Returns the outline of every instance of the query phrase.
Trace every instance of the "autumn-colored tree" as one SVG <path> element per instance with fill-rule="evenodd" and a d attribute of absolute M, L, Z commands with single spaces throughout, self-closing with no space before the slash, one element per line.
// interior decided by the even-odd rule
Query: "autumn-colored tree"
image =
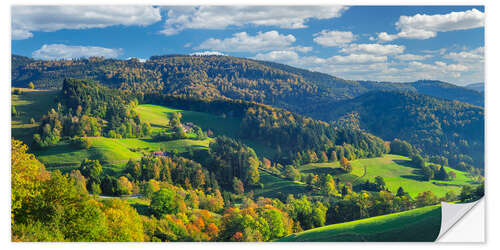
<path fill-rule="evenodd" d="M 334 150 L 332 150 L 330 154 L 330 156 L 329 161 L 332 162 L 336 162 L 338 160 L 336 151 Z"/>
<path fill-rule="evenodd" d="M 265 169 L 269 169 L 271 166 L 271 161 L 265 157 L 262 159 L 263 168 L 264 167 Z"/>
<path fill-rule="evenodd" d="M 234 192 L 240 195 L 242 195 L 244 192 L 244 186 L 243 182 L 236 177 L 234 177 L 233 180 L 233 188 Z"/>
<path fill-rule="evenodd" d="M 35 89 L 35 84 L 34 86 L 33 82 L 29 82 L 28 87 L 31 89 Z"/>
<path fill-rule="evenodd" d="M 117 191 L 118 195 L 123 196 L 129 195 L 132 193 L 133 185 L 128 179 L 127 177 L 123 176 L 121 176 L 117 181 Z"/>
<path fill-rule="evenodd" d="M 425 191 L 423 192 L 418 194 L 416 198 L 415 199 L 417 208 L 418 207 L 422 207 L 436 204 L 437 202 L 438 204 L 438 199 L 436 195 L 431 191 Z"/>
<path fill-rule="evenodd" d="M 322 186 L 322 190 L 324 194 L 329 195 L 334 195 L 337 193 L 335 185 L 335 182 L 333 178 L 330 174 L 327 174 L 324 180 L 324 182 Z"/>
<path fill-rule="evenodd" d="M 326 152 L 322 151 L 320 155 L 320 162 L 328 162 L 328 156 L 327 158 Z"/>
<path fill-rule="evenodd" d="M 87 190 L 86 185 L 86 181 L 85 177 L 81 174 L 79 170 L 72 170 L 70 174 L 70 176 L 74 181 L 78 191 L 81 193 L 88 193 Z"/>
<path fill-rule="evenodd" d="M 144 241 L 144 235 L 143 224 L 140 216 L 134 208 L 129 205 L 126 201 L 119 199 L 107 199 L 103 201 L 103 211 L 107 220 L 108 237 L 106 241 L 132 242 L 137 242 Z"/>
<path fill-rule="evenodd" d="M 33 154 L 27 153 L 28 147 L 18 140 L 12 139 L 11 143 L 11 211 L 12 215 L 23 209 L 23 203 L 28 203 L 32 201 L 34 197 L 40 194 L 41 182 L 48 179 L 49 175 L 42 163 L 37 160 Z"/>
<path fill-rule="evenodd" d="M 448 175 L 451 180 L 457 179 L 456 178 L 456 173 L 454 171 L 450 171 L 449 173 L 448 171 Z"/>

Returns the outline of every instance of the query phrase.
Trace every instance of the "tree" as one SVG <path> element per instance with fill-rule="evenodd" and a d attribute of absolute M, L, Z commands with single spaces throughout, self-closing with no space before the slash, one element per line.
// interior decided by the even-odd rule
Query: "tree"
<path fill-rule="evenodd" d="M 445 169 L 444 166 L 441 166 L 435 176 L 436 179 L 441 180 L 445 180 L 443 181 L 449 180 L 449 178 L 448 174 Z"/>
<path fill-rule="evenodd" d="M 117 181 L 117 191 L 118 195 L 123 196 L 130 195 L 132 192 L 133 185 L 132 184 L 125 176 L 121 176 Z"/>
<path fill-rule="evenodd" d="M 454 171 L 450 171 L 449 173 L 448 171 L 448 175 L 450 179 L 451 180 L 457 179 L 456 178 L 456 173 Z"/>
<path fill-rule="evenodd" d="M 348 190 L 345 184 L 342 188 L 341 195 L 342 193 L 342 197 L 346 196 L 348 194 Z"/>
<path fill-rule="evenodd" d="M 351 167 L 350 163 L 347 158 L 342 156 L 340 159 L 340 165 L 342 169 L 346 172 L 348 172 L 352 171 L 352 165 Z"/>
<path fill-rule="evenodd" d="M 285 177 L 290 180 L 295 181 L 301 180 L 300 179 L 300 172 L 295 168 L 291 165 L 287 165 L 285 168 Z"/>
<path fill-rule="evenodd" d="M 236 177 L 234 177 L 233 180 L 233 188 L 234 192 L 240 195 L 242 195 L 244 192 L 244 187 L 243 182 Z"/>
<path fill-rule="evenodd" d="M 412 160 L 411 162 L 414 167 L 422 169 L 425 165 L 425 160 L 419 155 L 417 154 L 412 156 Z"/>
<path fill-rule="evenodd" d="M 141 189 L 141 193 L 142 193 L 144 197 L 151 199 L 152 199 L 154 192 L 158 191 L 160 189 L 159 184 L 159 182 L 153 179 L 150 179 L 150 180 L 142 185 Z"/>
<path fill-rule="evenodd" d="M 425 191 L 423 192 L 418 194 L 418 195 L 415 200 L 416 202 L 416 206 L 418 207 L 422 207 L 436 204 L 437 202 L 438 204 L 438 199 L 436 195 L 431 191 Z"/>
<path fill-rule="evenodd" d="M 113 198 L 114 199 L 105 199 L 103 202 L 102 210 L 108 222 L 107 225 L 107 231 L 108 233 L 106 241 L 125 242 L 139 242 L 144 241 L 144 232 L 143 223 L 141 217 L 137 212 L 136 209 L 129 205 L 125 200 Z"/>
<path fill-rule="evenodd" d="M 334 195 L 337 193 L 335 185 L 335 182 L 333 178 L 330 174 L 327 174 L 324 180 L 324 182 L 322 186 L 323 193 L 327 195 Z"/>
<path fill-rule="evenodd" d="M 396 154 L 406 156 L 411 156 L 413 152 L 412 146 L 407 142 L 403 140 L 395 139 L 391 142 L 390 147 L 390 153 L 392 154 Z"/>
<path fill-rule="evenodd" d="M 41 193 L 41 182 L 49 178 L 49 174 L 45 169 L 42 163 L 37 160 L 33 154 L 27 153 L 28 147 L 20 141 L 12 139 L 11 144 L 11 210 L 12 215 L 16 214 L 19 211 L 23 211 L 22 206 L 33 199 L 33 198 Z"/>
<path fill-rule="evenodd" d="M 16 110 L 14 105 L 12 105 L 11 112 L 12 117 L 13 116 L 17 116 L 18 114 L 17 110 Z"/>
<path fill-rule="evenodd" d="M 445 196 L 445 201 L 449 202 L 454 201 L 458 198 L 458 195 L 452 190 L 451 190 L 447 192 Z"/>
<path fill-rule="evenodd" d="M 397 192 L 396 196 L 399 197 L 406 196 L 407 194 L 401 186 L 400 186 L 397 191 Z"/>
<path fill-rule="evenodd" d="M 322 151 L 320 155 L 320 162 L 328 162 L 328 156 L 327 158 L 326 152 Z"/>
<path fill-rule="evenodd" d="M 33 82 L 29 82 L 28 87 L 31 89 L 35 89 L 35 84 L 34 86 Z"/>
<path fill-rule="evenodd" d="M 381 188 L 379 189 L 384 189 L 384 188 L 386 184 L 383 178 L 384 177 L 378 176 L 376 176 L 375 179 L 375 184 L 376 184 Z"/>
<path fill-rule="evenodd" d="M 77 188 L 78 192 L 83 193 L 88 193 L 87 190 L 85 177 L 81 174 L 79 170 L 72 170 L 70 174 L 70 176 L 73 180 Z"/>
<path fill-rule="evenodd" d="M 96 183 L 100 184 L 101 182 L 101 175 L 103 171 L 102 167 L 98 160 L 92 160 L 84 159 L 81 164 L 79 169 L 82 175 L 86 177 L 88 180 L 87 187 L 90 191 L 92 183 Z"/>
<path fill-rule="evenodd" d="M 158 191 L 154 193 L 153 194 L 150 205 L 150 208 L 153 213 L 157 218 L 161 218 L 163 215 L 168 214 L 174 214 L 178 212 L 178 207 L 176 206 L 174 198 L 175 194 L 172 190 L 164 188 L 163 188 Z"/>
<path fill-rule="evenodd" d="M 430 167 L 424 165 L 422 168 L 422 171 L 424 180 L 428 181 L 432 179 L 434 177 L 434 173 Z"/>
<path fill-rule="evenodd" d="M 336 151 L 334 150 L 332 150 L 330 154 L 330 156 L 329 161 L 332 162 L 336 162 L 338 160 Z"/>

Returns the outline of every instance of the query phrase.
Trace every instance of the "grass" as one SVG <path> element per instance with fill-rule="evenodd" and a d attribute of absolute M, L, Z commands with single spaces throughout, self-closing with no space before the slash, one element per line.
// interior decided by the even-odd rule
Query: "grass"
<path fill-rule="evenodd" d="M 202 112 L 177 109 L 164 106 L 149 104 L 141 104 L 136 107 L 135 110 L 139 115 L 142 121 L 149 122 L 153 128 L 154 133 L 164 129 L 167 125 L 173 113 L 178 112 L 182 114 L 181 120 L 183 123 L 188 122 L 192 122 L 201 127 L 203 131 L 212 130 L 215 136 L 219 135 L 223 135 L 234 138 L 238 138 L 241 124 L 241 119 L 232 117 L 225 117 Z M 275 155 L 275 149 L 267 146 L 262 143 L 252 140 L 242 139 L 243 143 L 253 148 L 258 155 L 270 158 Z"/>
<path fill-rule="evenodd" d="M 424 191 L 430 190 L 439 197 L 443 197 L 448 191 L 454 191 L 457 195 L 460 191 L 460 186 L 474 184 L 473 180 L 468 177 L 465 172 L 452 169 L 446 168 L 447 171 L 453 170 L 457 174 L 457 178 L 452 181 L 438 181 L 434 180 L 428 181 L 422 181 L 420 171 L 411 166 L 409 158 L 403 156 L 393 155 L 384 155 L 383 157 L 366 159 L 352 160 L 351 163 L 354 170 L 348 174 L 343 173 L 339 168 L 339 162 L 327 163 L 316 163 L 304 165 L 299 168 L 300 171 L 306 173 L 329 173 L 336 176 L 343 182 L 351 182 L 355 185 L 369 180 L 373 182 L 376 176 L 382 176 L 384 179 L 388 188 L 391 192 L 396 193 L 400 186 L 413 197 Z M 434 184 L 433 182 L 438 183 L 438 185 Z M 366 175 L 364 172 L 366 167 Z"/>
<path fill-rule="evenodd" d="M 258 187 L 253 190 L 256 197 L 261 196 L 275 198 L 286 197 L 290 194 L 293 194 L 296 198 L 298 194 L 304 194 L 309 192 L 307 185 L 303 183 L 283 179 L 270 174 L 260 170 L 260 182 L 264 184 L 264 186 L 262 189 Z"/>
<path fill-rule="evenodd" d="M 19 115 L 12 118 L 11 129 L 13 138 L 21 140 L 29 144 L 32 142 L 32 137 L 36 129 L 39 125 L 40 118 L 47 113 L 50 108 L 55 106 L 55 99 L 57 95 L 58 91 L 24 89 L 20 89 L 24 92 L 20 95 L 11 95 L 11 101 Z M 31 118 L 34 118 L 36 122 L 33 124 L 29 123 Z"/>
<path fill-rule="evenodd" d="M 179 153 L 187 152 L 189 148 L 196 150 L 204 150 L 208 149 L 210 139 L 202 140 L 192 140 L 188 139 L 159 142 L 155 142 L 150 139 L 126 138 L 128 139 L 117 139 L 101 137 L 89 137 L 92 146 L 88 149 L 77 149 L 67 144 L 61 144 L 42 150 L 35 152 L 39 160 L 45 164 L 50 170 L 59 169 L 63 171 L 71 170 L 80 164 L 83 159 L 97 159 L 102 163 L 110 167 L 115 171 L 119 171 L 129 159 L 138 159 L 144 154 L 139 152 L 132 151 L 139 148 L 145 153 L 151 151 L 159 150 L 162 148 L 167 151 L 171 151 L 175 150 Z"/>
<path fill-rule="evenodd" d="M 287 236 L 279 240 L 285 242 L 352 242 L 356 241 L 387 242 L 425 242 L 434 241 L 439 234 L 441 222 L 441 205 L 436 205 L 398 213 L 380 216 L 349 222 L 330 225 L 305 231 Z"/>
<path fill-rule="evenodd" d="M 153 126 L 153 131 L 157 131 L 165 128 L 169 121 L 169 119 L 173 113 L 178 112 L 182 114 L 181 122 L 192 122 L 201 127 L 205 132 L 209 129 L 213 131 L 215 135 L 219 135 L 223 134 L 231 137 L 235 137 L 238 135 L 241 122 L 241 119 L 230 117 L 224 117 L 206 113 L 200 112 L 176 109 L 158 105 L 146 104 L 136 106 L 135 110 L 140 116 L 141 120 L 149 122 Z"/>

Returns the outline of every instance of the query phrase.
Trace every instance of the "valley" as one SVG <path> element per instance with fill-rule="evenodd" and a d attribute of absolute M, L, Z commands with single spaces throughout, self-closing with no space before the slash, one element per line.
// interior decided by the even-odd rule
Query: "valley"
<path fill-rule="evenodd" d="M 450 126 L 450 120 L 460 118 L 449 130 L 460 130 L 468 136 L 456 139 L 450 149 L 456 153 L 469 148 L 454 144 L 468 139 L 471 148 L 480 150 L 481 137 L 472 138 L 471 132 L 464 130 L 464 124 L 480 124 L 481 107 L 463 103 L 457 103 L 406 92 L 369 92 L 358 97 L 337 102 L 317 102 L 320 111 L 326 103 L 336 107 L 322 114 L 337 119 L 329 123 L 292 112 L 281 107 L 299 110 L 285 103 L 294 99 L 271 101 L 281 108 L 258 102 L 222 97 L 207 98 L 110 88 L 97 82 L 65 78 L 62 90 L 14 89 L 12 97 L 13 111 L 12 135 L 30 146 L 29 152 L 53 175 L 61 174 L 79 183 L 80 188 L 104 204 L 117 202 L 156 223 L 166 220 L 178 220 L 174 211 L 210 221 L 227 231 L 219 233 L 218 239 L 231 240 L 235 231 L 223 223 L 240 223 L 233 220 L 226 222 L 222 219 L 248 213 L 259 220 L 253 209 L 266 213 L 277 210 L 282 224 L 291 219 L 296 225 L 281 225 L 287 233 L 270 236 L 263 240 L 296 241 L 399 241 L 413 240 L 416 234 L 421 242 L 433 238 L 439 221 L 439 201 L 460 202 L 475 198 L 482 190 L 482 175 L 471 165 L 478 161 L 461 155 L 447 157 L 426 153 L 423 149 L 433 147 L 428 137 L 452 141 L 436 129 L 432 133 L 422 132 L 421 128 Z M 176 205 L 157 205 L 159 195 L 173 195 Z M 417 114 L 390 124 L 397 114 L 406 114 L 406 108 Z M 188 228 L 184 239 L 194 239 Z M 401 131 L 416 131 L 406 138 Z M 198 223 L 189 219 L 183 226 Z M 210 231 L 203 231 L 203 237 L 210 237 Z M 400 133 L 394 140 L 390 133 Z M 411 229 L 415 234 L 405 235 Z"/>

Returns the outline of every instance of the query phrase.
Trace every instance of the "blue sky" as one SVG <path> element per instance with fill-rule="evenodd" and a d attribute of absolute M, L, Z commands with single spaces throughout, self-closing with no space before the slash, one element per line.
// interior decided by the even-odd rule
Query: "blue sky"
<path fill-rule="evenodd" d="M 436 79 L 461 85 L 484 81 L 484 8 L 480 6 L 280 6 L 175 6 L 13 6 L 12 11 L 12 53 L 42 59 L 63 59 L 93 56 L 100 56 L 123 59 L 132 57 L 146 59 L 153 55 L 202 53 L 228 55 L 273 61 L 322 72 L 347 79 L 390 81 L 412 81 L 422 79 Z"/>

